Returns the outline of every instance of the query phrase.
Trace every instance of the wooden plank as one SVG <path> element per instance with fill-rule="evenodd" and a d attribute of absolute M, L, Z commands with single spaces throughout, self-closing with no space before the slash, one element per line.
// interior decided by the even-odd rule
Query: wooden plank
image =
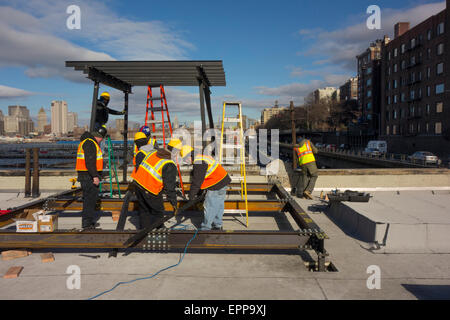
<path fill-rule="evenodd" d="M 3 251 L 2 254 L 2 260 L 6 261 L 24 257 L 26 257 L 29 255 L 31 255 L 31 251 L 28 251 L 25 249 L 21 250 L 11 250 Z"/>
<path fill-rule="evenodd" d="M 10 279 L 19 277 L 19 276 L 22 271 L 24 267 L 22 266 L 14 266 L 10 268 L 9 268 L 7 272 L 3 277 L 5 279 Z"/>
<path fill-rule="evenodd" d="M 55 261 L 54 255 L 51 253 L 45 253 L 41 254 L 41 261 L 44 263 L 51 262 Z"/>

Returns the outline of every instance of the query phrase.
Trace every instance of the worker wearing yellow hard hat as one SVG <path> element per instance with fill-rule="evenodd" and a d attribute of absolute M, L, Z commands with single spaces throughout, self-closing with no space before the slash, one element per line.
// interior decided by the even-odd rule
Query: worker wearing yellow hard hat
<path fill-rule="evenodd" d="M 135 169 L 131 175 L 134 180 L 136 197 L 138 202 L 139 214 L 141 225 L 141 229 L 147 228 L 154 223 L 162 218 L 164 214 L 164 210 L 163 193 L 176 211 L 177 205 L 176 186 L 177 168 L 172 158 L 172 151 L 176 148 L 181 148 L 181 141 L 176 139 L 172 139 L 166 148 L 158 148 L 147 152 L 146 149 L 149 145 L 142 146 L 136 156 L 136 160 Z M 139 132 L 134 136 L 137 141 L 143 138 L 141 134 L 143 132 Z M 163 224 L 157 228 L 164 228 Z"/>
<path fill-rule="evenodd" d="M 109 93 L 105 91 L 106 92 L 102 92 L 98 100 L 97 101 L 96 116 L 95 123 L 95 128 L 101 127 L 101 126 L 106 124 L 108 122 L 109 114 L 116 115 L 123 115 L 125 114 L 125 110 L 121 111 L 117 111 L 109 108 L 108 105 L 111 98 Z"/>
<path fill-rule="evenodd" d="M 158 148 L 158 144 L 155 139 L 151 137 L 151 135 L 148 136 L 143 132 L 140 131 L 135 134 L 134 139 L 133 161 L 133 165 L 135 168 L 136 164 L 136 158 L 138 155 L 139 151 L 141 151 L 141 156 L 145 157 L 148 153 Z"/>
<path fill-rule="evenodd" d="M 218 161 L 210 156 L 201 154 L 193 155 L 193 147 L 186 145 L 179 148 L 181 157 L 185 163 L 188 158 L 193 158 L 193 167 L 192 178 L 189 195 L 189 201 L 197 197 L 200 190 L 205 190 L 206 194 L 204 202 L 204 219 L 201 225 L 201 230 L 223 230 L 223 223 L 224 203 L 228 186 L 231 182 L 231 179 L 226 171 Z"/>

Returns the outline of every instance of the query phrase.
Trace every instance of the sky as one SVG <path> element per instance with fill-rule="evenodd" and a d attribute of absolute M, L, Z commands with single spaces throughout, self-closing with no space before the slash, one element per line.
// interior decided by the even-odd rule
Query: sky
<path fill-rule="evenodd" d="M 242 102 L 243 111 L 249 118 L 260 119 L 261 109 L 273 106 L 276 100 L 280 106 L 288 106 L 291 100 L 296 106 L 304 103 L 304 97 L 317 88 L 343 85 L 348 78 L 356 75 L 356 56 L 364 51 L 371 42 L 386 35 L 393 37 L 394 24 L 400 21 L 409 21 L 412 27 L 429 17 L 445 9 L 445 1 L 406 0 L 386 1 L 361 0 L 343 1 L 304 0 L 280 1 L 253 0 L 229 1 L 202 0 L 130 1 L 20 0 L 8 1 L 0 0 L 0 109 L 6 115 L 8 105 L 26 105 L 35 120 L 40 107 L 44 107 L 49 117 L 51 100 L 66 100 L 70 111 L 78 113 L 79 125 L 89 124 L 93 85 L 81 72 L 65 67 L 65 61 L 74 60 L 223 60 L 227 86 L 211 87 L 213 116 L 215 121 L 221 116 L 223 101 Z M 200 120 L 198 87 L 166 87 L 166 94 L 171 118 L 177 117 L 180 122 Z M 130 120 L 140 122 L 145 122 L 146 87 L 134 87 L 130 100 Z M 381 28 L 370 30 L 365 24 L 370 15 L 366 8 L 375 4 L 381 8 Z M 66 12 L 69 5 L 77 5 L 81 11 L 80 29 L 68 29 L 66 23 L 70 15 Z M 110 108 L 123 110 L 123 93 L 102 85 L 100 89 L 111 93 Z M 110 121 L 118 117 L 111 115 Z"/>

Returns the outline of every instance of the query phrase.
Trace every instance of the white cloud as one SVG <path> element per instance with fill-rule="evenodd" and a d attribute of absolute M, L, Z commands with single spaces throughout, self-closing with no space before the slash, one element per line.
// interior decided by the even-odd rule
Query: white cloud
<path fill-rule="evenodd" d="M 0 53 L 0 66 L 25 66 L 27 76 L 35 78 L 40 77 L 46 78 L 60 76 L 73 81 L 86 81 L 85 76 L 81 73 L 65 67 L 65 60 L 166 60 L 181 59 L 186 57 L 186 51 L 194 49 L 193 45 L 184 40 L 181 32 L 177 32 L 174 28 L 159 21 L 135 21 L 121 16 L 114 12 L 105 3 L 89 1 L 76 1 L 81 9 L 81 30 L 70 30 L 66 28 L 66 20 L 69 16 L 66 12 L 67 6 L 74 3 L 68 1 L 50 0 L 45 2 L 33 0 L 26 1 L 18 0 L 0 8 L 0 42 L 2 49 Z"/>
<path fill-rule="evenodd" d="M 369 30 L 366 25 L 366 20 L 369 16 L 361 16 L 361 23 L 332 31 L 313 32 L 315 30 L 300 30 L 299 34 L 310 37 L 315 34 L 313 46 L 307 50 L 302 52 L 303 55 L 318 56 L 317 64 L 322 64 L 326 63 L 340 66 L 347 70 L 356 71 L 356 56 L 364 51 L 374 40 L 383 38 L 385 34 L 393 37 L 394 26 L 397 22 L 404 21 L 410 21 L 411 28 L 433 15 L 438 13 L 445 9 L 445 2 L 440 2 L 436 3 L 426 4 L 407 9 L 398 9 L 382 8 L 381 17 L 381 30 Z M 325 59 L 320 58 L 325 57 Z"/>
<path fill-rule="evenodd" d="M 11 87 L 2 85 L 0 85 L 0 99 L 5 99 L 23 97 L 27 97 L 35 94 L 35 93 L 21 89 Z"/>

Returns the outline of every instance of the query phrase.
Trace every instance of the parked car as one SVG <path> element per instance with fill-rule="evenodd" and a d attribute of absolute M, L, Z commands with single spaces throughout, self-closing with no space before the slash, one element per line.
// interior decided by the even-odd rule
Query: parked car
<path fill-rule="evenodd" d="M 329 150 L 335 150 L 336 149 L 336 145 L 334 144 L 328 144 L 327 146 L 326 144 L 326 149 Z"/>
<path fill-rule="evenodd" d="M 381 154 L 381 153 L 378 149 L 374 148 L 367 148 L 364 150 L 364 154 L 371 156 L 380 156 Z"/>
<path fill-rule="evenodd" d="M 433 153 L 425 151 L 418 151 L 408 157 L 409 160 L 413 162 L 415 161 L 420 162 L 427 164 L 432 164 L 439 165 L 441 162 L 438 157 L 433 154 Z"/>
<path fill-rule="evenodd" d="M 339 148 L 342 149 L 346 150 L 350 150 L 351 148 L 352 147 L 348 144 L 344 143 L 345 144 L 341 144 Z"/>
<path fill-rule="evenodd" d="M 317 142 L 319 143 L 315 143 L 315 145 L 317 148 L 321 148 L 325 145 L 323 143 Z"/>
<path fill-rule="evenodd" d="M 387 142 L 382 140 L 372 140 L 368 142 L 366 149 L 376 149 L 381 153 L 387 153 Z"/>

